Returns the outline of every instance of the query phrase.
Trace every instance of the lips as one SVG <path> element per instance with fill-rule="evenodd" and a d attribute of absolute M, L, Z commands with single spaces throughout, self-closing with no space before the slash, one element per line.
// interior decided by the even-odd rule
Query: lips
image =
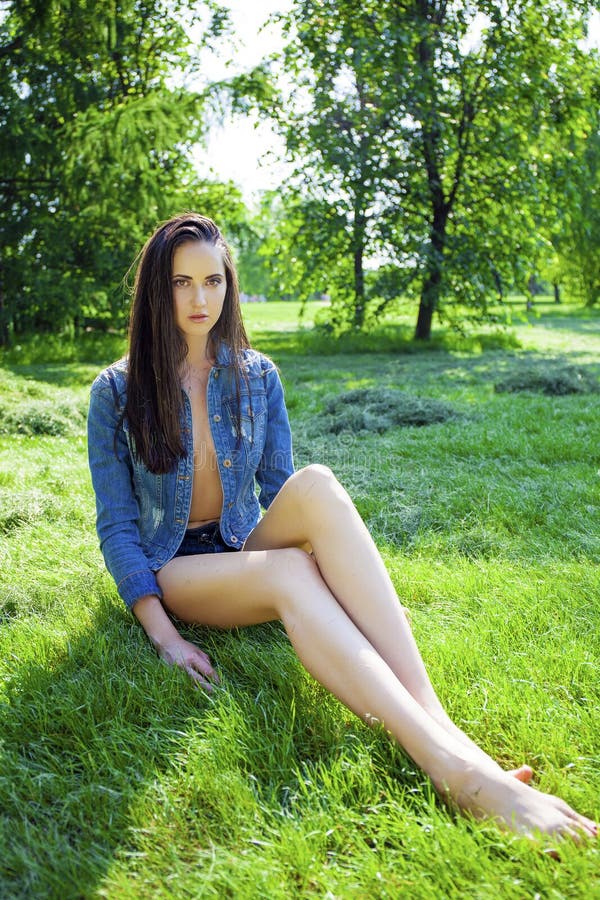
<path fill-rule="evenodd" d="M 187 317 L 190 321 L 198 323 L 206 321 L 209 317 L 206 315 L 202 315 L 198 314 L 200 315 L 194 315 Z"/>

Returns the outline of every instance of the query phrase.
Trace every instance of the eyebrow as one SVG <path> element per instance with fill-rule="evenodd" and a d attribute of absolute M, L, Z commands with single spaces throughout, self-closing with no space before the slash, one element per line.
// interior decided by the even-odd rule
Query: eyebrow
<path fill-rule="evenodd" d="M 172 274 L 172 278 L 183 278 L 193 280 L 193 276 L 180 273 Z M 213 274 L 206 276 L 206 278 L 225 277 L 223 273 L 213 273 Z"/>

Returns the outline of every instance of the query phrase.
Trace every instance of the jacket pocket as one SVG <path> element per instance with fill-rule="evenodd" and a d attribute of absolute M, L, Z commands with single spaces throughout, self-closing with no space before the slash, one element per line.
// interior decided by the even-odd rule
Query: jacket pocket
<path fill-rule="evenodd" d="M 236 449 L 243 449 L 247 459 L 254 459 L 259 460 L 264 446 L 267 421 L 267 403 L 266 394 L 257 394 L 253 396 L 243 392 L 240 397 L 239 414 L 238 419 L 238 405 L 236 397 L 225 399 L 224 404 L 227 414 L 227 421 Z"/>
<path fill-rule="evenodd" d="M 138 528 L 143 542 L 151 541 L 156 535 L 163 522 L 164 516 L 163 491 L 163 475 L 157 475 L 150 472 L 142 465 L 134 464 L 134 489 L 139 508 Z"/>

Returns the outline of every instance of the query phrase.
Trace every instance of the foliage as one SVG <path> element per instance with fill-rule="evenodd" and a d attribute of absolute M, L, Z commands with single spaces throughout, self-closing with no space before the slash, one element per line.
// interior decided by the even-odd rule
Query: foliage
<path fill-rule="evenodd" d="M 563 188 L 558 204 L 559 214 L 556 221 L 556 227 L 550 229 L 552 245 L 556 254 L 557 270 L 556 277 L 565 284 L 573 296 L 581 299 L 590 307 L 600 302 L 600 113 L 597 106 L 588 134 L 579 139 L 572 139 L 575 146 L 565 161 L 562 173 L 555 183 L 558 189 Z M 600 75 L 599 71 L 598 94 L 600 100 Z"/>
<path fill-rule="evenodd" d="M 331 246 L 345 257 L 346 290 L 334 283 L 333 311 L 340 321 L 340 307 L 346 311 L 345 322 L 360 327 L 369 322 L 369 305 L 377 316 L 393 298 L 410 289 L 420 299 L 416 337 L 429 338 L 434 310 L 450 321 L 462 319 L 465 303 L 484 316 L 490 302 L 514 283 L 523 283 L 535 265 L 541 242 L 535 216 L 549 193 L 548 169 L 540 159 L 540 138 L 552 132 L 558 140 L 556 117 L 560 110 L 562 135 L 588 98 L 572 90 L 573 75 L 596 65 L 594 56 L 578 48 L 589 4 L 566 1 L 541 4 L 534 0 L 508 5 L 498 0 L 447 4 L 432 0 L 414 0 L 359 3 L 353 0 L 297 0 L 288 21 L 289 42 L 284 64 L 294 80 L 288 104 L 278 117 L 289 151 L 298 164 L 295 192 L 309 205 L 336 213 L 320 220 L 326 236 L 301 252 L 325 273 Z M 368 291 L 364 269 L 369 258 L 386 264 L 382 275 Z M 557 156 L 564 149 L 555 139 Z"/>
<path fill-rule="evenodd" d="M 304 198 L 292 188 L 276 192 L 265 192 L 262 197 L 260 207 L 250 221 L 249 236 L 240 256 L 240 279 L 242 283 L 259 284 L 262 289 L 256 293 L 263 293 L 270 299 L 299 299 L 304 303 L 316 297 L 329 297 L 331 293 L 346 296 L 348 287 L 352 284 L 351 268 L 343 241 L 335 239 L 335 226 L 331 225 L 337 216 L 336 211 L 325 203 Z"/>
<path fill-rule="evenodd" d="M 26 330 L 59 330 L 68 324 L 80 328 L 86 321 L 103 326 L 123 324 L 125 313 L 120 282 L 135 253 L 158 220 L 196 204 L 234 226 L 244 214 L 239 193 L 231 187 L 199 182 L 189 160 L 190 146 L 202 136 L 203 97 L 182 87 L 182 76 L 197 68 L 201 49 L 219 38 L 227 25 L 223 12 L 214 2 L 194 3 L 189 0 L 127 0 L 119 4 L 89 4 L 86 0 L 10 2 L 0 27 L 0 153 L 6 165 L 0 178 L 0 234 L 5 249 L 0 280 L 0 344 Z M 204 22 L 204 32 L 197 46 L 192 45 L 188 29 Z"/>

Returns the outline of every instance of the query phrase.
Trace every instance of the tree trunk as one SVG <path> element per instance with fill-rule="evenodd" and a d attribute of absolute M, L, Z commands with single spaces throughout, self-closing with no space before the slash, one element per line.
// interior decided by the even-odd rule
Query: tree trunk
<path fill-rule="evenodd" d="M 503 303 L 504 298 L 503 293 L 503 289 L 502 280 L 500 274 L 497 269 L 493 268 L 492 272 L 494 280 L 498 294 L 498 302 Z"/>
<path fill-rule="evenodd" d="M 446 209 L 441 202 L 439 207 L 435 210 L 433 224 L 430 237 L 430 250 L 427 262 L 424 280 L 421 292 L 418 316 L 414 337 L 418 340 L 430 340 L 433 314 L 438 304 L 440 296 L 447 215 Z"/>
<path fill-rule="evenodd" d="M 441 280 L 441 270 L 438 266 L 429 270 L 426 276 L 422 287 L 417 322 L 415 332 L 415 339 L 420 340 L 429 340 L 431 335 L 431 331 L 433 315 L 439 299 Z"/>
<path fill-rule="evenodd" d="M 357 328 L 363 328 L 365 314 L 364 299 L 364 280 L 363 257 L 363 248 L 362 244 L 354 249 L 354 326 Z"/>
<path fill-rule="evenodd" d="M 352 242 L 354 295 L 353 306 L 353 324 L 356 329 L 363 328 L 365 313 L 364 253 L 365 249 L 366 218 L 364 208 L 364 196 L 359 186 L 354 195 L 353 210 Z M 361 144 L 361 153 L 366 152 Z"/>
<path fill-rule="evenodd" d="M 7 347 L 9 344 L 10 336 L 8 316 L 8 311 L 6 305 L 3 280 L 0 272 L 0 347 Z"/>
<path fill-rule="evenodd" d="M 560 287 L 558 283 L 554 282 L 553 285 L 554 296 L 554 300 L 555 304 L 559 304 L 561 303 L 560 292 Z"/>

